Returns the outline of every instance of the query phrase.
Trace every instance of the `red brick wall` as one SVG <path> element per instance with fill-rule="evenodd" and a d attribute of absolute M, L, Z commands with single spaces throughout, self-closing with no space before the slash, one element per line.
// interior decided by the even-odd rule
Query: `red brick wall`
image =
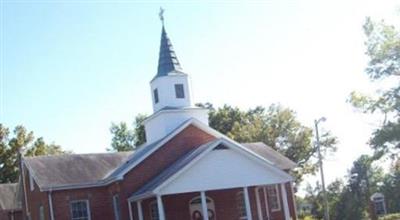
<path fill-rule="evenodd" d="M 22 217 L 22 211 L 20 210 L 15 211 L 7 210 L 0 210 L 0 220 L 9 220 L 13 219 L 16 220 L 20 220 L 24 219 Z"/>
<path fill-rule="evenodd" d="M 101 187 L 97 188 L 91 188 L 87 189 L 73 190 L 55 191 L 52 195 L 54 214 L 55 219 L 60 220 L 66 220 L 71 219 L 70 206 L 70 202 L 78 200 L 88 200 L 90 208 L 91 219 L 114 219 L 114 216 L 112 204 L 112 195 L 106 187 Z"/>
<path fill-rule="evenodd" d="M 34 189 L 32 192 L 30 189 L 30 180 L 28 171 L 26 168 L 25 173 L 25 187 L 24 189 L 27 197 L 28 205 L 28 211 L 30 214 L 32 220 L 39 219 L 39 208 L 42 204 L 44 210 L 45 220 L 50 219 L 49 212 L 49 208 L 47 192 L 40 192 L 38 185 L 34 182 Z M 23 217 L 27 216 L 27 213 L 25 213 L 25 205 L 23 202 Z"/>

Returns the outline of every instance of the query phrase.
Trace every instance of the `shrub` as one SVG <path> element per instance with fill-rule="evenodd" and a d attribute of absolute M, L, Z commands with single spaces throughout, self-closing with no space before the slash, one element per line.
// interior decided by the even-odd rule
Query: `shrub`
<path fill-rule="evenodd" d="M 395 214 L 390 214 L 380 217 L 379 216 L 379 220 L 400 220 L 400 213 L 393 213 Z"/>

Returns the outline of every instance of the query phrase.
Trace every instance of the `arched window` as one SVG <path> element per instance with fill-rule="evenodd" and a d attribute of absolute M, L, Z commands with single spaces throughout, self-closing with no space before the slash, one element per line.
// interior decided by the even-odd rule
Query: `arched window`
<path fill-rule="evenodd" d="M 202 210 L 201 197 L 199 196 L 197 196 L 192 199 L 191 199 L 189 203 L 189 207 L 191 218 L 191 220 L 203 220 L 203 214 Z M 216 216 L 215 207 L 214 201 L 211 198 L 207 197 L 206 196 L 206 201 L 207 205 L 208 213 L 209 220 L 216 220 Z"/>
<path fill-rule="evenodd" d="M 157 203 L 158 202 L 154 201 L 149 204 L 150 210 L 150 212 L 151 220 L 159 220 L 159 216 Z"/>
<path fill-rule="evenodd" d="M 238 219 L 243 220 L 247 220 L 247 215 L 246 211 L 245 200 L 243 192 L 238 192 L 236 195 L 236 204 L 238 215 Z"/>

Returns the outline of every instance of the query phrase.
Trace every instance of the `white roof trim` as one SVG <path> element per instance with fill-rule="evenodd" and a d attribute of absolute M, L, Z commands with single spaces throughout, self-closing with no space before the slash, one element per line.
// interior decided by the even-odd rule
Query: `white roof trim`
<path fill-rule="evenodd" d="M 158 117 L 158 115 L 165 113 L 180 113 L 186 111 L 194 111 L 192 110 L 199 111 L 208 111 L 208 109 L 197 107 L 185 107 L 187 108 L 171 109 L 163 109 L 156 112 L 150 116 L 146 118 L 143 122 L 145 124 L 151 119 L 157 117 Z"/>
<path fill-rule="evenodd" d="M 212 145 L 204 152 L 189 163 L 186 166 L 176 173 L 169 178 L 152 192 L 156 193 L 154 194 L 158 194 L 160 190 L 178 177 L 187 170 L 194 165 L 205 156 L 210 152 L 212 151 L 214 147 L 218 146 L 220 144 L 224 144 L 228 146 L 230 148 L 234 150 L 237 150 L 237 152 L 244 153 L 246 154 L 255 161 L 262 164 L 263 165 L 273 169 L 278 175 L 288 178 L 289 180 L 293 180 L 293 177 L 276 167 L 270 162 L 248 150 L 243 147 L 232 142 L 228 139 L 222 138 L 218 141 Z"/>

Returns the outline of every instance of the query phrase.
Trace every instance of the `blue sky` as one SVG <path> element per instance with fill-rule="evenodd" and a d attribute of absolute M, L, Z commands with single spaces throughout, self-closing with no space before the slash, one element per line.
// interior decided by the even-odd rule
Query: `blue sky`
<path fill-rule="evenodd" d="M 150 3 L 128 1 L 11 1 L 1 0 L 1 60 L 0 121 L 9 127 L 22 124 L 49 142 L 54 142 L 77 153 L 102 152 L 110 145 L 110 122 L 131 121 L 137 113 L 151 114 L 151 103 L 149 81 L 156 73 L 161 27 L 157 14 L 160 6 L 165 8 L 166 28 L 185 72 L 190 73 L 195 102 L 210 102 L 217 106 L 229 104 L 245 109 L 259 105 L 268 106 L 273 103 L 280 103 L 295 110 L 303 123 L 311 127 L 315 118 L 324 116 L 329 119 L 321 127 L 331 130 L 340 140 L 338 153 L 329 156 L 326 165 L 328 182 L 345 175 L 353 160 L 363 153 L 369 153 L 366 143 L 372 129 L 379 124 L 379 117 L 372 119 L 355 111 L 346 101 L 350 92 L 354 90 L 373 92 L 375 88 L 363 72 L 367 61 L 364 52 L 362 25 L 366 15 L 398 22 L 400 17 L 395 13 L 400 1 L 344 1 L 304 1 L 286 0 L 256 1 L 241 3 L 234 1 L 207 2 L 193 1 L 184 2 L 154 1 Z"/>

